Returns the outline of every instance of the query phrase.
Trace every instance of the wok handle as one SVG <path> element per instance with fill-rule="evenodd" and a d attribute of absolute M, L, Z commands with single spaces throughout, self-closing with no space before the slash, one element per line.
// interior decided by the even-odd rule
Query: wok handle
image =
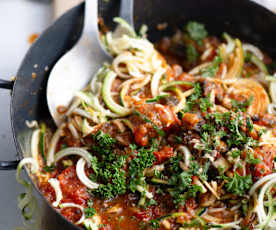
<path fill-rule="evenodd" d="M 14 81 L 9 81 L 1 79 L 0 80 L 0 88 L 7 89 L 13 90 L 11 89 L 13 89 Z"/>
<path fill-rule="evenodd" d="M 19 162 L 20 161 L 0 161 L 0 170 L 12 170 L 16 169 Z M 12 90 L 13 89 L 14 81 L 9 81 L 0 79 L 0 88 L 4 89 L 8 89 Z"/>

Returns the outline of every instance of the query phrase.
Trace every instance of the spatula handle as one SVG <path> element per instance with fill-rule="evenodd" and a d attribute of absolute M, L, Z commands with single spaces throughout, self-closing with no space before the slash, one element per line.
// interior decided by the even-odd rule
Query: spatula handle
<path fill-rule="evenodd" d="M 55 0 L 53 1 L 54 15 L 54 19 L 56 19 L 66 12 L 68 10 L 79 4 L 85 0 Z"/>

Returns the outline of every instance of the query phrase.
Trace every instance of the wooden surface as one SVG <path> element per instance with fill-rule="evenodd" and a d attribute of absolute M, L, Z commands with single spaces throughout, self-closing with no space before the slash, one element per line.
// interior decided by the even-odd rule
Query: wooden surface
<path fill-rule="evenodd" d="M 84 1 L 85 0 L 54 0 L 53 3 L 54 15 L 54 19 L 58 18 L 60 16 L 68 10 L 73 7 Z"/>

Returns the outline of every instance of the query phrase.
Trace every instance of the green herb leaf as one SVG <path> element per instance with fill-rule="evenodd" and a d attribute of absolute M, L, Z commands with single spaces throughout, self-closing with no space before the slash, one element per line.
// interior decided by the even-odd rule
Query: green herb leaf
<path fill-rule="evenodd" d="M 190 38 L 193 40 L 197 41 L 201 41 L 205 38 L 207 37 L 208 33 L 206 30 L 204 25 L 200 23 L 193 21 L 192 21 L 187 24 L 186 29 Z"/>
<path fill-rule="evenodd" d="M 233 193 L 238 196 L 243 196 L 253 183 L 251 175 L 245 176 L 241 176 L 237 173 L 235 172 L 233 178 L 225 176 L 220 176 L 219 178 L 223 179 L 227 182 L 225 185 L 226 190 L 231 193 Z"/>
<path fill-rule="evenodd" d="M 200 74 L 201 74 L 202 77 L 215 77 L 215 76 L 217 72 L 219 67 L 223 60 L 222 59 L 220 56 L 216 56 L 213 60 L 211 64 L 207 67 L 202 70 Z"/>
<path fill-rule="evenodd" d="M 158 102 L 163 99 L 169 96 L 168 94 L 163 94 L 165 95 L 159 95 L 154 98 L 146 100 L 146 103 L 149 103 Z"/>
<path fill-rule="evenodd" d="M 159 136 L 164 137 L 166 135 L 164 131 L 161 129 L 155 124 L 146 116 L 140 113 L 139 111 L 135 110 L 134 109 L 134 114 L 142 118 L 143 121 L 147 123 L 150 123 Z"/>
<path fill-rule="evenodd" d="M 200 98 L 200 102 L 199 107 L 200 105 L 200 110 L 203 112 L 207 112 L 208 108 L 212 107 L 213 105 L 212 101 L 211 103 L 210 100 L 210 95 L 207 96 L 209 97 L 204 98 Z"/>
<path fill-rule="evenodd" d="M 96 212 L 96 211 L 93 207 L 89 207 L 84 209 L 84 213 L 86 218 L 90 218 L 94 216 Z"/>
<path fill-rule="evenodd" d="M 199 55 L 196 49 L 193 45 L 189 44 L 188 43 L 186 53 L 187 59 L 189 63 L 195 63 L 197 60 L 199 56 Z"/>
<path fill-rule="evenodd" d="M 247 100 L 241 102 L 234 100 L 232 100 L 232 106 L 236 111 L 241 110 L 239 111 L 245 112 L 247 108 L 248 107 L 249 107 L 253 100 L 253 96 L 249 96 L 251 97 Z"/>

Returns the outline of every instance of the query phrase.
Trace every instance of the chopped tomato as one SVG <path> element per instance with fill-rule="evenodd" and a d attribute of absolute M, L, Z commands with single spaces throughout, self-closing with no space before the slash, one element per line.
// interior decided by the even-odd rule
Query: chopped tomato
<path fill-rule="evenodd" d="M 145 210 L 147 211 L 143 211 L 135 212 L 134 215 L 137 219 L 145 221 L 150 219 L 150 215 L 149 211 Z"/>
<path fill-rule="evenodd" d="M 81 217 L 82 215 L 81 210 L 80 210 L 77 208 L 65 208 L 61 210 L 61 214 L 65 216 L 66 218 L 67 219 L 72 222 L 74 223 L 78 221 Z"/>
<path fill-rule="evenodd" d="M 55 192 L 54 188 L 49 184 L 51 183 L 45 182 L 44 182 L 40 184 L 40 190 L 42 193 L 50 203 L 54 202 L 56 198 Z"/>
<path fill-rule="evenodd" d="M 256 180 L 272 173 L 273 171 L 273 158 L 276 153 L 273 147 L 267 146 L 265 146 L 261 148 L 257 148 L 255 151 L 255 157 L 261 160 L 261 162 L 255 165 L 254 170 L 254 179 Z"/>
<path fill-rule="evenodd" d="M 160 150 L 158 152 L 154 152 L 154 156 L 155 155 L 157 161 L 155 162 L 158 164 L 162 163 L 167 160 L 173 156 L 174 156 L 173 149 L 172 147 L 166 146 L 164 147 Z"/>
<path fill-rule="evenodd" d="M 147 129 L 146 125 L 141 125 L 139 126 L 135 129 L 134 134 L 135 142 L 141 146 L 146 146 L 148 143 L 149 139 L 147 133 L 148 133 L 148 129 Z"/>
<path fill-rule="evenodd" d="M 184 113 L 182 119 L 183 124 L 186 126 L 188 126 L 188 128 L 194 129 L 196 125 L 200 122 L 201 119 L 200 118 L 197 114 L 191 113 Z"/>
<path fill-rule="evenodd" d="M 171 127 L 174 123 L 178 122 L 178 118 L 176 117 L 174 113 L 169 106 L 165 106 L 158 104 L 157 103 L 154 107 L 154 111 L 157 113 L 158 117 L 158 118 L 161 122 L 163 126 L 163 127 L 167 128 Z"/>
<path fill-rule="evenodd" d="M 71 166 L 63 170 L 60 175 L 59 173 L 58 179 L 60 182 L 60 186 L 63 194 L 63 198 L 66 202 L 70 201 L 81 205 L 85 205 L 87 201 L 90 197 L 89 193 L 88 193 L 86 188 L 80 181 L 77 176 L 75 166 Z"/>
<path fill-rule="evenodd" d="M 273 127 L 276 123 L 276 116 L 272 114 L 264 114 L 263 116 L 259 117 L 259 119 L 255 122 L 254 123 L 262 126 Z"/>

